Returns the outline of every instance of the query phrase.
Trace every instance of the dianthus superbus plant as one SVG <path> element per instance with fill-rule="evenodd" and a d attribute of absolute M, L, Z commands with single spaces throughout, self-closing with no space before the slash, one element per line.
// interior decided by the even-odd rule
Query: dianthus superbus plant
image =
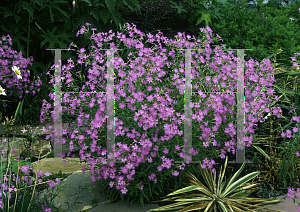
<path fill-rule="evenodd" d="M 163 191 L 163 187 L 168 185 L 167 178 L 176 181 L 176 177 L 182 175 L 186 165 L 183 161 L 181 165 L 173 163 L 184 159 L 185 144 L 182 138 L 184 118 L 183 114 L 185 102 L 181 96 L 184 92 L 184 63 L 180 60 L 185 54 L 182 49 L 194 49 L 191 53 L 191 78 L 193 82 L 193 88 L 198 90 L 200 97 L 192 95 L 191 108 L 196 107 L 192 120 L 193 142 L 193 146 L 190 152 L 195 158 L 188 158 L 187 161 L 203 161 L 202 168 L 208 167 L 213 168 L 213 158 L 219 157 L 225 158 L 226 151 L 235 153 L 236 145 L 234 137 L 236 133 L 234 126 L 235 121 L 236 101 L 232 93 L 237 79 L 235 74 L 237 61 L 232 50 L 226 55 L 218 45 L 213 52 L 209 47 L 211 41 L 212 32 L 209 27 L 200 31 L 206 34 L 201 34 L 199 39 L 189 36 L 185 37 L 180 33 L 172 40 L 165 39 L 163 36 L 147 34 L 147 41 L 144 34 L 128 24 L 129 38 L 124 34 L 117 32 L 117 38 L 121 41 L 116 44 L 111 41 L 116 33 L 95 33 L 96 28 L 92 28 L 90 54 L 83 48 L 79 50 L 79 64 L 86 63 L 77 73 L 82 73 L 82 79 L 89 78 L 90 82 L 72 83 L 72 70 L 74 66 L 73 60 L 69 59 L 69 65 L 62 65 L 62 79 L 68 84 L 62 83 L 62 90 L 69 91 L 63 94 L 62 113 L 67 112 L 67 103 L 71 103 L 71 115 L 75 114 L 77 106 L 83 101 L 85 106 L 79 108 L 77 127 L 84 126 L 91 127 L 84 134 L 77 131 L 62 132 L 63 135 L 67 134 L 71 135 L 71 139 L 63 137 L 62 142 L 68 142 L 71 150 L 76 146 L 81 146 L 80 156 L 82 160 L 91 163 L 92 181 L 99 180 L 120 191 L 110 191 L 110 196 L 127 195 L 128 200 L 144 203 L 144 198 L 149 201 L 157 199 L 160 194 L 154 191 Z M 274 79 L 271 74 L 272 66 L 270 60 L 265 60 L 260 64 L 251 60 L 245 63 L 247 68 L 245 76 L 247 88 L 245 94 L 245 110 L 248 124 L 246 134 L 253 132 L 251 122 L 255 122 L 261 115 L 260 108 L 269 113 L 268 105 L 271 101 L 266 96 L 270 97 L 274 91 L 270 88 Z M 105 56 L 110 56 L 109 47 L 113 50 L 114 58 L 113 63 L 115 71 L 114 84 L 117 92 L 115 96 L 115 144 L 113 148 L 115 159 L 123 163 L 107 163 L 107 159 L 112 156 L 105 157 L 107 152 L 105 122 L 106 117 L 105 96 L 105 87 L 107 77 L 106 70 L 108 62 Z M 77 34 L 88 32 L 88 22 Z M 245 137 L 246 145 L 251 146 L 251 135 Z M 46 109 L 41 115 L 41 122 L 50 105 L 44 102 Z M 209 97 L 203 92 L 216 92 Z M 116 49 L 122 49 L 120 58 Z M 276 116 L 281 117 L 279 108 Z M 147 42 L 159 43 L 154 46 Z M 140 38 L 134 40 L 135 35 Z M 191 44 L 188 39 L 194 40 Z M 55 95 L 49 94 L 52 99 Z M 78 94 L 79 98 L 72 96 Z M 54 83 L 53 79 L 49 82 Z M 140 41 L 144 40 L 145 44 Z"/>

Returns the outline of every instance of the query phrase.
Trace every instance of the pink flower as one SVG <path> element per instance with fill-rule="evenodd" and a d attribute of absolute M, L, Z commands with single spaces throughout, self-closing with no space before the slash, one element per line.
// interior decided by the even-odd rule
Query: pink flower
<path fill-rule="evenodd" d="M 73 0 L 73 4 L 72 2 L 73 8 L 75 8 L 75 0 Z"/>
<path fill-rule="evenodd" d="M 179 172 L 175 170 L 176 171 L 172 172 L 172 175 L 177 176 L 179 175 Z"/>

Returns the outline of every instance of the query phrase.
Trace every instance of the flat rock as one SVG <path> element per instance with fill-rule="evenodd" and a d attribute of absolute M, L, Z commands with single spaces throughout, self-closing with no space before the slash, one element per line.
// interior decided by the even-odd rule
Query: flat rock
<path fill-rule="evenodd" d="M 89 209 L 93 208 L 91 200 L 97 199 L 97 204 L 106 203 L 109 199 L 104 194 L 100 193 L 100 187 L 97 182 L 93 183 L 91 180 L 91 175 L 89 172 L 83 173 L 80 171 L 75 172 L 67 178 L 56 185 L 52 193 L 56 193 L 59 195 L 54 198 L 53 203 L 56 207 L 61 209 L 61 211 L 71 211 L 76 212 L 85 211 Z M 51 193 L 51 188 L 47 188 L 39 195 L 38 199 L 42 199 L 46 193 L 46 192 L 50 191 Z M 68 208 L 68 204 L 64 202 L 69 202 L 70 209 Z M 74 205 L 75 200 L 79 204 Z M 76 196 L 78 199 L 76 200 Z"/>
<path fill-rule="evenodd" d="M 35 166 L 33 170 L 33 171 L 35 175 L 38 171 L 43 170 L 43 173 L 47 172 L 52 173 L 59 173 L 60 171 L 65 174 L 69 175 L 75 172 L 81 172 L 82 170 L 82 166 L 86 166 L 85 167 L 86 170 L 90 170 L 90 164 L 84 162 L 80 162 L 80 158 L 70 158 L 68 157 L 63 159 L 59 157 L 54 157 L 56 158 L 45 158 L 36 162 L 32 163 Z"/>
<path fill-rule="evenodd" d="M 33 157 L 34 157 L 38 158 L 40 153 L 40 158 L 43 158 L 47 156 L 52 150 L 52 148 L 50 142 L 39 137 L 35 137 L 32 141 L 28 141 L 26 138 L 20 137 L 9 137 L 8 136 L 10 149 L 16 150 L 15 151 L 15 153 L 11 152 L 11 157 L 15 158 L 25 152 L 27 146 L 28 149 L 32 147 L 33 152 Z M 0 149 L 5 151 L 6 152 L 7 152 L 8 146 L 8 142 L 2 143 L 2 140 L 0 144 Z M 6 157 L 2 157 L 2 159 L 0 159 L 1 162 L 5 162 L 7 159 Z"/>

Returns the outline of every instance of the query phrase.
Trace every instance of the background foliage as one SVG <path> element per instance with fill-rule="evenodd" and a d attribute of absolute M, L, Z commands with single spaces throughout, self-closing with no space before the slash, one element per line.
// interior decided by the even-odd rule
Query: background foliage
<path fill-rule="evenodd" d="M 27 97 L 27 103 L 23 107 L 24 112 L 27 108 L 26 114 L 31 117 L 35 124 L 39 122 L 39 114 L 29 108 L 34 107 L 40 111 L 42 103 L 41 101 L 46 95 L 49 101 L 48 93 L 53 90 L 48 83 L 50 78 L 45 74 L 54 63 L 54 51 L 46 50 L 55 48 L 68 49 L 69 43 L 74 42 L 79 47 L 89 45 L 78 39 L 76 35 L 77 31 L 87 22 L 92 24 L 96 27 L 98 31 L 107 31 L 110 29 L 118 29 L 119 23 L 124 24 L 124 20 L 116 9 L 124 5 L 132 10 L 136 9 L 140 10 L 137 0 L 77 0 L 75 8 L 72 7 L 72 1 L 60 0 L 2 0 L 0 6 L 0 15 L 1 19 L 0 28 L 0 36 L 10 34 L 12 41 L 12 49 L 22 51 L 24 57 L 34 56 L 33 66 L 27 68 L 31 71 L 30 80 L 42 75 L 43 91 L 36 96 L 37 105 L 34 104 L 34 99 L 31 95 Z M 1 96 L 0 101 L 7 103 L 8 107 L 1 107 L 0 111 L 4 113 L 8 116 L 14 115 L 20 100 L 16 94 L 12 97 Z M 70 58 L 75 59 L 75 55 L 67 51 L 62 51 L 63 64 Z M 29 124 L 28 119 L 20 114 L 16 120 L 16 124 Z"/>
<path fill-rule="evenodd" d="M 41 76 L 43 90 L 35 96 L 27 95 L 20 100 L 16 92 L 12 97 L 0 96 L 1 106 L 4 102 L 9 106 L 0 108 L 0 111 L 9 116 L 15 115 L 18 103 L 24 99 L 22 115 L 17 112 L 16 123 L 31 124 L 39 122 L 39 116 L 36 112 L 40 110 L 41 100 L 46 96 L 48 103 L 50 99 L 47 94 L 54 89 L 48 83 L 49 77 L 45 75 L 54 61 L 54 51 L 46 50 L 55 48 L 66 49 L 72 41 L 80 48 L 89 46 L 89 40 L 78 39 L 76 33 L 84 23 L 90 23 L 97 28 L 97 32 L 113 30 L 115 33 L 126 22 L 135 23 L 138 29 L 146 33 L 156 34 L 158 29 L 163 32 L 166 37 L 173 38 L 179 32 L 186 32 L 186 34 L 198 36 L 199 28 L 209 25 L 215 33 L 220 35 L 228 47 L 253 49 L 253 51 L 246 51 L 246 60 L 253 58 L 259 61 L 272 54 L 282 46 L 283 52 L 278 59 L 287 59 L 300 49 L 299 42 L 299 4 L 292 3 L 287 7 L 282 7 L 278 0 L 270 1 L 265 5 L 260 1 L 256 4 L 249 5 L 244 1 L 236 1 L 230 0 L 206 2 L 198 0 L 171 1 L 165 0 L 77 0 L 75 8 L 72 7 L 72 1 L 62 0 L 2 0 L 0 6 L 0 35 L 10 35 L 13 43 L 12 48 L 21 51 L 25 57 L 34 56 L 33 66 L 27 68 L 31 71 L 30 80 Z M 63 64 L 70 56 L 74 61 L 77 55 L 70 51 L 62 51 Z M 208 18 L 201 22 L 197 20 L 203 18 L 205 14 L 210 14 Z M 213 45 L 221 45 L 220 41 Z M 294 17 L 293 22 L 288 17 Z M 290 67 L 292 64 L 285 61 Z M 27 117 L 32 117 L 31 121 Z"/>
<path fill-rule="evenodd" d="M 213 32 L 217 32 L 228 45 L 234 49 L 237 48 L 254 49 L 251 51 L 246 51 L 247 57 L 246 55 L 245 60 L 249 60 L 251 56 L 255 60 L 261 61 L 281 48 L 284 51 L 279 55 L 277 59 L 286 59 L 294 56 L 294 53 L 300 51 L 300 46 L 299 42 L 300 38 L 299 24 L 300 22 L 299 3 L 297 4 L 292 3 L 289 9 L 279 5 L 280 9 L 276 9 L 276 5 L 271 3 L 263 5 L 259 9 L 257 8 L 251 10 L 240 10 L 239 7 L 244 7 L 247 5 L 245 0 L 239 1 L 231 12 L 229 7 L 223 10 L 227 18 L 219 21 L 211 27 Z M 293 18 L 294 20 L 288 19 Z M 228 2 L 233 2 L 232 0 Z"/>

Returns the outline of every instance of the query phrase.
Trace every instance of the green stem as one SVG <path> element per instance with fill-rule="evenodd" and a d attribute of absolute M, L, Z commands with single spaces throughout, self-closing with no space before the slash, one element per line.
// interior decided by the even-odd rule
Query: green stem
<path fill-rule="evenodd" d="M 28 39 L 31 39 L 30 38 L 30 23 L 31 17 L 29 13 L 28 29 Z M 29 40 L 27 42 L 27 59 L 29 56 Z M 30 4 L 32 4 L 32 1 L 30 0 Z"/>
<path fill-rule="evenodd" d="M 12 76 L 14 74 L 10 74 L 5 76 L 0 76 L 0 78 L 9 77 L 7 76 Z"/>

